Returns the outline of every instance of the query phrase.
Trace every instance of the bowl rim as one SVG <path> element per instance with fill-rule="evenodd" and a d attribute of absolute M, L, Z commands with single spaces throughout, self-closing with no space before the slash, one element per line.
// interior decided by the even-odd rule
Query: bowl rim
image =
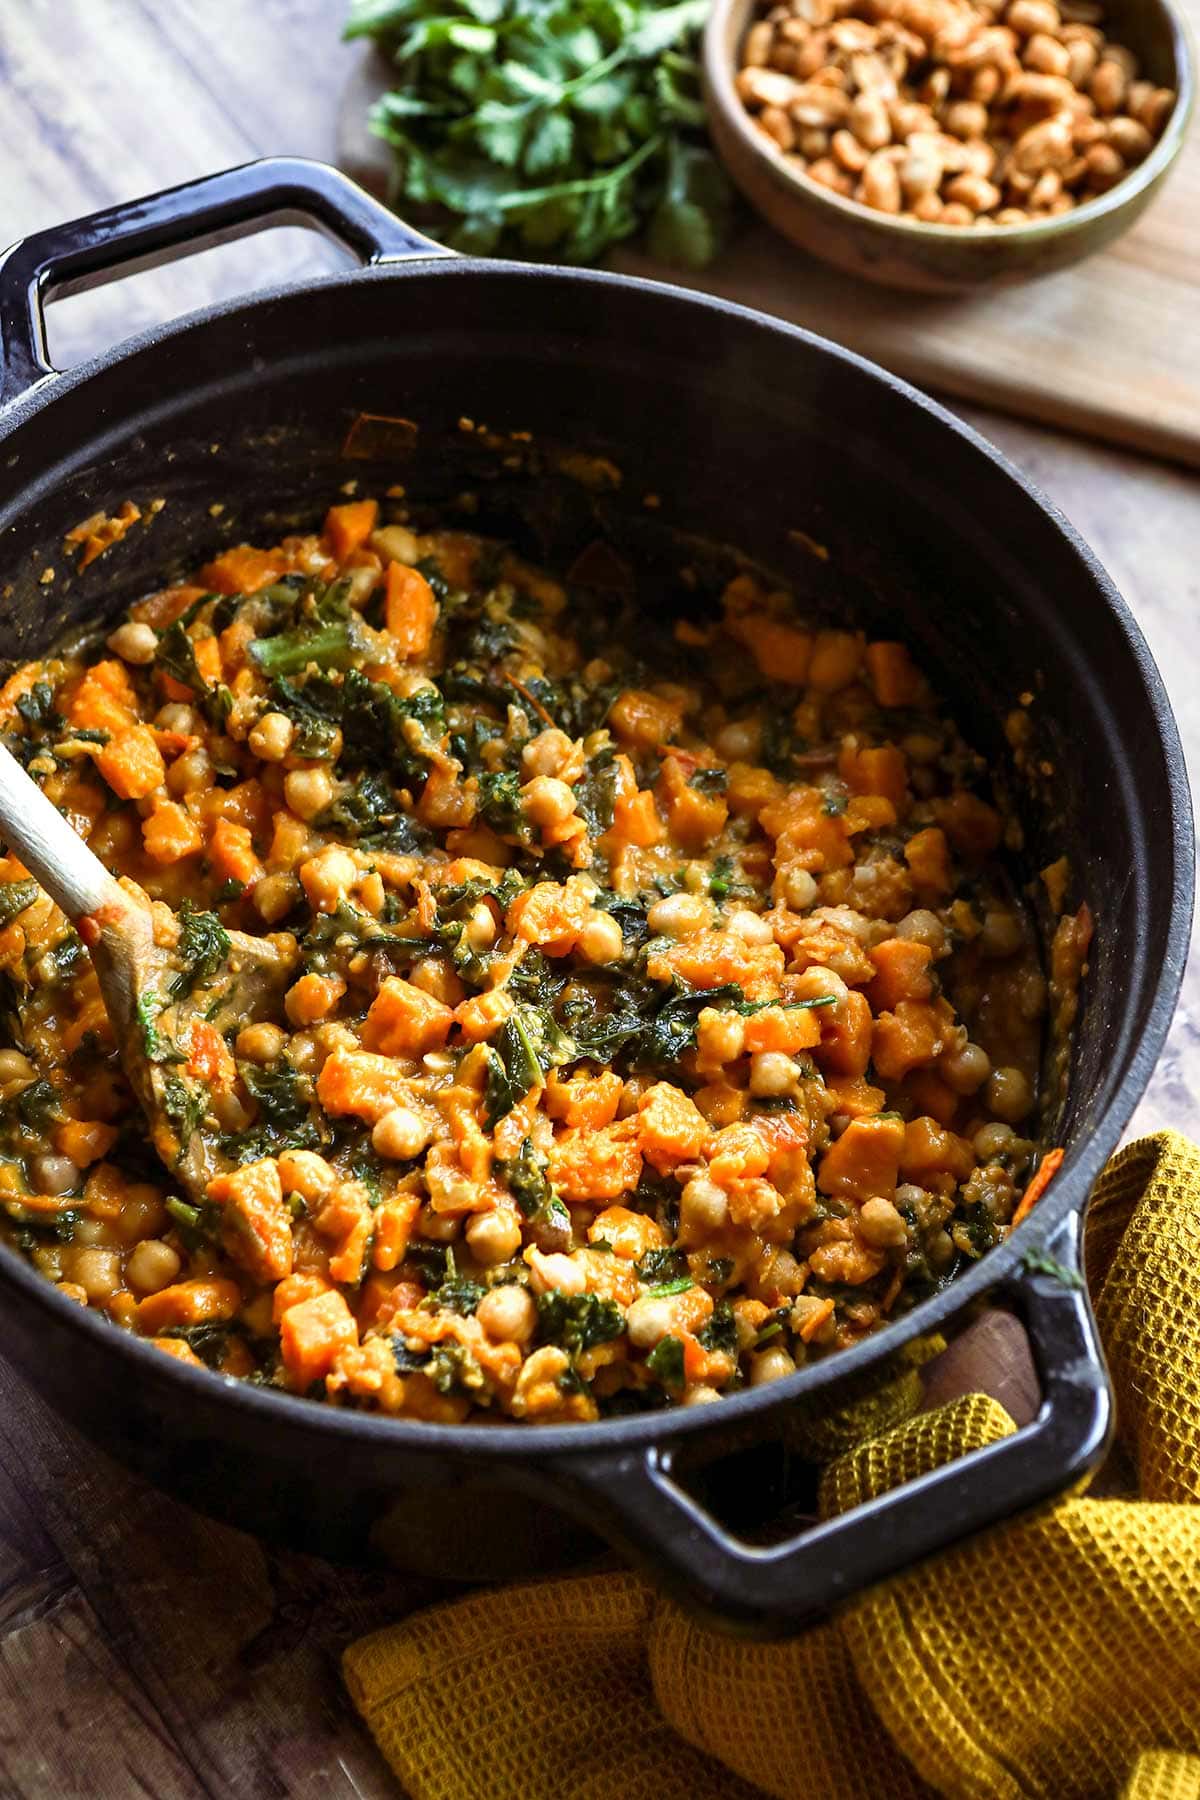
<path fill-rule="evenodd" d="M 1165 955 L 1151 982 L 1145 1031 L 1130 1052 L 1125 1076 L 1088 1135 L 1081 1136 L 1049 1193 L 1012 1236 L 943 1289 L 850 1348 L 780 1380 L 723 1397 L 719 1407 L 673 1408 L 590 1422 L 536 1425 L 475 1419 L 452 1424 L 345 1409 L 185 1363 L 70 1299 L 18 1252 L 0 1243 L 0 1293 L 9 1285 L 129 1382 L 146 1375 L 161 1393 L 191 1394 L 202 1412 L 213 1405 L 251 1425 L 297 1432 L 326 1448 L 351 1443 L 384 1456 L 423 1452 L 557 1478 L 613 1452 L 653 1452 L 707 1437 L 717 1443 L 813 1391 L 865 1373 L 909 1343 L 965 1312 L 975 1302 L 1024 1278 L 1027 1252 L 1051 1240 L 1069 1214 L 1080 1212 L 1153 1075 L 1176 1009 L 1188 953 L 1195 895 L 1194 818 L 1183 745 L 1165 682 L 1133 613 L 1095 552 L 1052 500 L 1001 450 L 946 406 L 870 359 L 806 328 L 720 296 L 602 269 L 459 257 L 434 252 L 382 260 L 367 267 L 273 285 L 243 297 L 221 300 L 134 335 L 66 372 L 48 374 L 0 410 L 0 448 L 55 404 L 97 379 L 116 376 L 136 392 L 136 360 L 163 344 L 181 351 L 208 327 L 270 315 L 282 304 L 307 301 L 316 294 L 404 281 L 555 281 L 593 290 L 631 290 L 664 305 L 734 316 L 746 330 L 771 338 L 797 340 L 853 376 L 885 389 L 900 403 L 935 419 L 969 455 L 1006 477 L 1053 525 L 1094 585 L 1097 600 L 1113 615 L 1145 690 L 1164 760 L 1166 821 L 1174 861 Z M 89 455 L 129 430 L 125 416 L 100 428 L 86 446 Z M 165 416 L 173 397 L 157 396 L 140 418 Z M 183 377 L 179 388 L 192 393 L 213 383 Z M 217 377 L 220 386 L 248 378 L 242 369 Z M 34 479 L 33 494 L 44 492 L 45 474 Z"/>
<path fill-rule="evenodd" d="M 812 181 L 807 174 L 791 167 L 749 123 L 750 116 L 734 89 L 734 66 L 727 55 L 724 39 L 732 15 L 744 9 L 748 15 L 756 0 L 712 0 L 703 35 L 702 55 L 705 101 L 710 117 L 717 112 L 780 190 L 824 209 L 851 224 L 886 233 L 897 241 L 975 244 L 995 241 L 1004 245 L 1035 244 L 1086 229 L 1093 222 L 1116 216 L 1155 185 L 1174 165 L 1183 147 L 1197 98 L 1197 50 L 1190 23 L 1177 0 L 1153 0 L 1169 26 L 1176 69 L 1176 103 L 1167 126 L 1145 160 L 1120 178 L 1113 188 L 1067 213 L 1050 218 L 987 228 L 948 226 L 880 212 Z"/>

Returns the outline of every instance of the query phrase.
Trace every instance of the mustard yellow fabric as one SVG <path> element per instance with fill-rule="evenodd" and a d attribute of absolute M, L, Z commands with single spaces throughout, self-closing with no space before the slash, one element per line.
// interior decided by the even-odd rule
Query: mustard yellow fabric
<path fill-rule="evenodd" d="M 1137 1479 L 1129 1497 L 1093 1499 L 1077 1493 L 886 1582 L 788 1644 L 750 1645 L 708 1632 L 626 1572 L 485 1592 L 420 1614 L 350 1646 L 343 1665 L 351 1695 L 411 1800 L 745 1800 L 764 1793 L 786 1800 L 1200 1800 L 1200 1200 L 1200 1150 L 1166 1132 L 1122 1151 L 1098 1183 L 1088 1224 L 1088 1275 L 1118 1397 L 1121 1449 Z M 861 1442 L 843 1419 L 820 1486 L 820 1509 L 829 1516 L 1015 1429 L 1006 1411 L 986 1395 L 971 1394 L 929 1413 L 901 1416 L 913 1385 L 903 1373 Z"/>

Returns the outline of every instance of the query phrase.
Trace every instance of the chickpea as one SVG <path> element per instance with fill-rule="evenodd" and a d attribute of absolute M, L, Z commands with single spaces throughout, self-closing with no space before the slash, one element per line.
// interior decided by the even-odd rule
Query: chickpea
<path fill-rule="evenodd" d="M 276 924 L 290 913 L 301 897 L 302 889 L 296 877 L 290 874 L 267 874 L 255 884 L 253 895 L 253 907 L 266 925 Z"/>
<path fill-rule="evenodd" d="M 686 938 L 697 934 L 710 923 L 712 911 L 710 903 L 699 897 L 684 893 L 675 893 L 656 902 L 648 910 L 647 923 L 652 933 L 677 938 Z"/>
<path fill-rule="evenodd" d="M 309 900 L 316 912 L 333 913 L 355 884 L 358 876 L 358 869 L 353 857 L 338 845 L 328 845 L 315 856 L 303 863 L 299 871 L 299 878 Z"/>
<path fill-rule="evenodd" d="M 796 1365 L 791 1355 L 781 1346 L 771 1345 L 752 1357 L 749 1377 L 751 1386 L 762 1385 L 785 1377 L 795 1372 Z"/>
<path fill-rule="evenodd" d="M 788 908 L 796 912 L 803 912 L 816 903 L 818 895 L 817 883 L 809 871 L 797 867 L 788 870 L 783 883 L 783 897 Z"/>
<path fill-rule="evenodd" d="M 264 1022 L 245 1027 L 239 1032 L 235 1042 L 236 1053 L 239 1058 L 266 1066 L 273 1064 L 280 1056 L 287 1040 L 284 1032 L 276 1025 Z"/>
<path fill-rule="evenodd" d="M 1015 953 L 1021 946 L 1024 940 L 1023 926 L 1019 914 L 1011 910 L 990 909 L 985 912 L 982 927 L 977 941 L 982 954 L 991 959 L 1002 959 Z"/>
<path fill-rule="evenodd" d="M 295 736 L 294 723 L 283 713 L 272 711 L 262 716 L 249 733 L 248 742 L 251 752 L 262 760 L 270 762 L 281 762 L 288 754 Z"/>
<path fill-rule="evenodd" d="M 127 1260 L 125 1274 L 128 1285 L 140 1294 L 156 1293 L 176 1280 L 182 1267 L 181 1258 L 172 1247 L 158 1239 L 146 1239 L 136 1245 Z"/>
<path fill-rule="evenodd" d="M 520 789 L 524 814 L 535 825 L 544 828 L 561 824 L 575 812 L 575 800 L 571 788 L 566 782 L 550 776 L 537 776 Z"/>
<path fill-rule="evenodd" d="M 284 793 L 288 808 L 306 822 L 316 818 L 331 805 L 334 795 L 333 781 L 328 771 L 321 766 L 289 771 L 284 780 Z"/>
<path fill-rule="evenodd" d="M 580 934 L 578 945 L 581 954 L 588 963 L 597 966 L 607 965 L 619 960 L 623 953 L 624 941 L 620 925 L 611 914 L 595 911 L 590 914 Z"/>
<path fill-rule="evenodd" d="M 30 1166 L 30 1174 L 33 1185 L 38 1193 L 48 1196 L 58 1196 L 71 1193 L 79 1182 L 80 1170 L 68 1156 L 49 1153 L 44 1153 L 33 1157 Z"/>
<path fill-rule="evenodd" d="M 747 909 L 742 909 L 730 914 L 727 919 L 727 927 L 746 943 L 753 946 L 762 946 L 774 942 L 774 934 L 772 926 L 766 918 Z"/>
<path fill-rule="evenodd" d="M 761 726 L 754 720 L 733 721 L 721 729 L 716 738 L 715 747 L 721 756 L 730 761 L 753 762 L 757 756 L 761 745 Z"/>
<path fill-rule="evenodd" d="M 523 1240 L 520 1220 L 514 1209 L 508 1206 L 498 1206 L 491 1212 L 472 1215 L 466 1222 L 465 1236 L 472 1253 L 478 1262 L 486 1266 L 495 1266 L 507 1262 L 519 1252 Z M 572 1263 L 571 1278 L 578 1276 L 582 1282 L 582 1271 Z M 572 1285 L 565 1291 L 577 1291 Z"/>
<path fill-rule="evenodd" d="M 1019 1069 L 1011 1066 L 1003 1066 L 994 1071 L 988 1082 L 986 1094 L 988 1106 L 997 1118 L 1009 1124 L 1017 1124 L 1025 1118 L 1032 1109 L 1034 1097 L 1029 1081 Z"/>
<path fill-rule="evenodd" d="M 927 909 L 915 909 L 903 917 L 895 927 L 897 937 L 925 944 L 936 954 L 945 949 L 946 933 L 945 928 L 935 913 Z"/>
<path fill-rule="evenodd" d="M 978 1131 L 973 1140 L 973 1147 L 978 1158 L 984 1163 L 990 1162 L 996 1158 L 1009 1152 L 1015 1140 L 1015 1134 L 1009 1125 L 1001 1123 L 989 1123 Z"/>
<path fill-rule="evenodd" d="M 863 1204 L 858 1215 L 858 1223 L 862 1236 L 870 1246 L 881 1249 L 897 1247 L 907 1242 L 908 1230 L 905 1220 L 893 1202 L 883 1197 L 872 1197 Z"/>
<path fill-rule="evenodd" d="M 84 1291 L 89 1302 L 100 1304 L 109 1299 L 121 1287 L 120 1260 L 118 1253 L 114 1250 L 89 1247 L 71 1251 L 63 1260 L 69 1279 Z"/>
<path fill-rule="evenodd" d="M 14 1049 L 0 1050 L 0 1088 L 16 1082 L 29 1083 L 35 1078 L 35 1071 L 32 1064 L 24 1054 Z"/>
<path fill-rule="evenodd" d="M 751 1060 L 749 1087 L 751 1094 L 757 1097 L 780 1097 L 788 1094 L 794 1089 L 797 1078 L 796 1067 L 791 1057 L 781 1052 L 768 1051 L 755 1054 Z"/>
<path fill-rule="evenodd" d="M 651 1348 L 675 1329 L 674 1310 L 668 1298 L 644 1296 L 633 1302 L 626 1315 L 626 1331 L 632 1344 L 639 1348 Z"/>
<path fill-rule="evenodd" d="M 177 797 L 204 790 L 212 785 L 213 765 L 208 753 L 203 747 L 196 747 L 180 756 L 168 767 L 165 785 L 170 793 Z"/>
<path fill-rule="evenodd" d="M 138 1183 L 129 1187 L 118 1218 L 112 1225 L 112 1233 L 123 1245 L 132 1246 L 145 1239 L 157 1236 L 169 1223 L 159 1188 L 147 1183 Z"/>
<path fill-rule="evenodd" d="M 702 1241 L 709 1235 L 721 1229 L 728 1217 L 728 1197 L 725 1190 L 705 1176 L 695 1176 L 684 1186 L 680 1198 L 680 1241 L 694 1244 Z"/>
<path fill-rule="evenodd" d="M 168 702 L 161 707 L 155 717 L 155 723 L 163 729 L 186 736 L 195 736 L 200 734 L 202 727 L 202 721 L 196 709 L 188 704 L 180 702 Z"/>
<path fill-rule="evenodd" d="M 235 1092 L 213 1090 L 208 1107 L 223 1130 L 230 1133 L 245 1130 L 251 1122 L 253 1113 Z"/>
<path fill-rule="evenodd" d="M 335 1172 L 329 1163 L 316 1152 L 300 1150 L 286 1150 L 278 1157 L 278 1169 L 284 1194 L 298 1194 L 306 1201 L 312 1203 L 323 1199 L 332 1189 L 336 1180 Z"/>
<path fill-rule="evenodd" d="M 694 1383 L 687 1388 L 682 1399 L 682 1405 L 686 1407 L 706 1404 L 720 1400 L 721 1396 L 718 1390 L 706 1383 Z"/>
<path fill-rule="evenodd" d="M 497 934 L 496 921 L 493 912 L 486 902 L 480 901 L 473 908 L 466 924 L 465 933 L 467 944 L 475 951 L 488 950 L 494 942 Z"/>
<path fill-rule="evenodd" d="M 479 1303 L 476 1315 L 486 1335 L 495 1342 L 514 1342 L 522 1346 L 529 1342 L 535 1329 L 537 1315 L 534 1301 L 524 1287 L 513 1283 L 506 1283 L 489 1291 Z"/>
<path fill-rule="evenodd" d="M 583 761 L 575 743 L 565 733 L 556 728 L 548 728 L 530 740 L 522 749 L 522 768 L 531 779 L 537 777 L 572 777 L 568 772 Z M 577 779 L 582 767 L 572 776 Z"/>
<path fill-rule="evenodd" d="M 991 1060 L 981 1046 L 968 1042 L 959 1050 L 940 1059 L 938 1066 L 939 1072 L 954 1092 L 965 1095 L 976 1092 L 991 1075 Z"/>
<path fill-rule="evenodd" d="M 372 1131 L 372 1146 L 379 1155 L 390 1160 L 403 1161 L 415 1158 L 428 1146 L 432 1137 L 432 1124 L 410 1107 L 399 1106 L 384 1114 L 377 1122 Z"/>
<path fill-rule="evenodd" d="M 157 650 L 158 636 L 152 627 L 146 623 L 129 621 L 117 628 L 107 640 L 107 647 L 124 661 L 136 666 L 145 666 L 153 661 Z"/>
<path fill-rule="evenodd" d="M 534 1288 L 539 1294 L 554 1291 L 572 1295 L 583 1294 L 587 1284 L 585 1267 L 572 1254 L 560 1252 L 543 1253 L 536 1248 L 529 1252 L 530 1275 Z M 468 1224 L 468 1235 L 475 1222 L 474 1217 Z M 496 1261 L 506 1260 L 505 1256 L 496 1256 Z M 482 1220 L 493 1215 L 477 1215 Z M 486 1236 L 481 1233 L 481 1241 L 486 1244 Z M 512 1217 L 512 1225 L 516 1228 L 516 1219 Z M 472 1245 L 475 1255 L 480 1252 Z M 519 1242 L 519 1226 L 516 1235 Z"/>

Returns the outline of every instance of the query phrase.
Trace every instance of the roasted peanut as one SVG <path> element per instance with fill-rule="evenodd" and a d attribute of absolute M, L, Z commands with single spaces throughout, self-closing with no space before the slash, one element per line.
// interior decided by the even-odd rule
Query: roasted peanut
<path fill-rule="evenodd" d="M 799 173 L 886 216 L 904 213 L 923 222 L 989 228 L 1057 216 L 1112 187 L 1149 155 L 1176 107 L 1177 94 L 1141 78 L 1134 52 L 1107 37 L 1098 0 L 773 0 L 746 31 L 735 87 L 761 136 Z"/>

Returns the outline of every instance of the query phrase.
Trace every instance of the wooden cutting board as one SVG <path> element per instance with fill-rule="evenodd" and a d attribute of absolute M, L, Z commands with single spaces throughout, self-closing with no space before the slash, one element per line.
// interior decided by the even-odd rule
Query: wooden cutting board
<path fill-rule="evenodd" d="M 979 297 L 945 298 L 887 290 L 832 270 L 789 245 L 756 219 L 744 216 L 732 242 L 715 264 L 695 275 L 667 269 L 627 250 L 613 258 L 613 267 L 694 287 L 761 309 L 845 344 L 924 387 L 1200 467 L 1200 114 L 1196 115 L 1178 165 L 1143 219 L 1111 248 L 1066 271 Z M 366 110 L 380 88 L 380 65 L 368 57 L 343 98 L 340 152 L 344 166 L 362 179 L 387 168 L 387 152 L 365 129 Z M 1199 33 L 1200 0 L 1183 0 Z"/>

